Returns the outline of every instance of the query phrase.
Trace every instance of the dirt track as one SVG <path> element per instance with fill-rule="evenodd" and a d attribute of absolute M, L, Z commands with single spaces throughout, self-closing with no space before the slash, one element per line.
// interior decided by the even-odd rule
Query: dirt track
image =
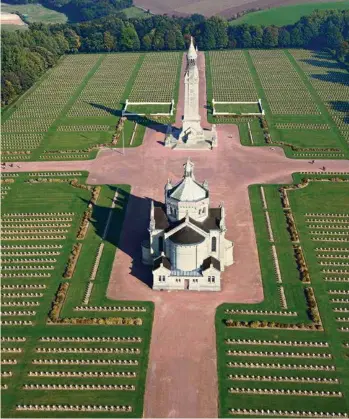
<path fill-rule="evenodd" d="M 134 0 L 135 5 L 148 9 L 155 14 L 163 14 L 183 16 L 189 15 L 194 13 L 198 13 L 207 16 L 207 17 L 218 14 L 228 18 L 239 12 L 249 9 L 256 8 L 266 8 L 292 4 L 328 2 L 337 0 L 218 0 L 214 1 L 210 0 Z"/>

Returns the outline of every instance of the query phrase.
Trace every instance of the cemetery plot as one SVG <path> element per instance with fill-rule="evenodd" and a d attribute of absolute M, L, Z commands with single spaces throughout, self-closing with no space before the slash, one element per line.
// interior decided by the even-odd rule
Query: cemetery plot
<path fill-rule="evenodd" d="M 329 108 L 325 106 L 326 99 L 320 93 L 314 83 L 310 83 L 308 77 L 297 64 L 291 53 L 285 50 L 253 50 L 249 51 L 214 51 L 206 54 L 206 68 L 208 99 L 209 107 L 213 98 L 217 101 L 255 101 L 260 98 L 266 118 L 260 118 L 260 126 L 257 119 L 248 126 L 243 117 L 229 115 L 212 117 L 210 111 L 208 116 L 211 123 L 238 123 L 241 141 L 244 145 L 258 145 L 273 144 L 283 146 L 288 157 L 299 158 L 325 158 L 340 159 L 347 157 L 348 149 L 342 137 L 347 135 L 346 126 L 342 129 L 341 136 L 335 124 L 335 115 L 329 113 Z M 346 91 L 345 70 L 341 70 L 341 77 L 337 77 L 336 89 Z M 216 104 L 216 110 L 225 112 L 233 105 L 233 111 L 240 105 Z M 340 107 L 345 107 L 343 98 L 337 101 Z M 327 90 L 332 92 L 332 87 L 328 84 Z M 325 85 L 329 81 L 328 77 L 323 83 Z M 295 50 L 292 54 L 297 54 L 299 50 Z M 249 106 L 241 103 L 241 107 Z M 335 61 L 330 61 L 336 66 Z"/>
<path fill-rule="evenodd" d="M 249 53 L 257 72 L 271 110 L 272 114 L 307 115 L 312 115 L 320 113 L 318 108 L 307 88 L 287 57 L 282 50 L 263 51 L 257 50 L 251 50 Z"/>
<path fill-rule="evenodd" d="M 105 295 L 126 205 L 129 188 L 112 186 L 94 187 L 86 185 L 86 173 L 77 172 L 14 174 L 9 197 L 2 205 L 1 245 L 2 389 L 7 392 L 2 404 L 2 417 L 47 417 L 48 411 L 63 412 L 70 417 L 78 416 L 83 412 L 98 412 L 98 417 L 141 416 L 153 310 L 152 303 L 141 303 L 109 301 Z M 74 308 L 81 306 L 85 289 L 90 282 L 92 271 L 94 288 L 83 311 Z M 8 186 L 11 174 L 7 173 L 2 176 L 2 184 Z"/>
<path fill-rule="evenodd" d="M 349 176 L 323 175 L 307 175 L 308 180 L 300 181 L 304 175 L 295 175 L 295 185 L 280 188 L 280 185 L 251 186 L 250 195 L 264 286 L 265 302 L 254 306 L 224 304 L 217 309 L 216 324 L 218 347 L 218 364 L 220 417 L 262 416 L 287 417 L 347 417 L 349 367 L 345 348 L 349 347 L 346 337 L 349 330 L 349 242 L 343 241 L 348 233 Z M 287 307 L 275 297 L 282 288 Z M 331 242 L 321 242 L 329 237 Z"/>
<path fill-rule="evenodd" d="M 126 87 L 133 70 L 141 54 L 110 54 L 105 57 L 98 69 L 89 81 L 67 114 L 68 117 L 110 117 L 116 115 L 116 111 L 121 109 L 120 103 Z M 77 131 L 86 131 L 80 129 Z M 115 125 L 115 117 L 113 119 Z"/>
<path fill-rule="evenodd" d="M 178 87 L 181 64 L 182 53 L 176 52 L 165 52 L 163 53 L 148 53 L 144 55 L 144 59 L 135 80 L 128 98 L 129 102 L 142 102 L 146 105 L 153 105 L 153 103 L 169 103 L 174 99 L 177 103 Z M 159 111 L 155 107 L 155 113 Z"/>
<path fill-rule="evenodd" d="M 326 53 L 321 53 L 304 50 L 292 50 L 291 53 L 308 78 L 310 82 L 321 98 L 345 141 L 349 144 L 349 124 L 348 119 L 349 105 L 348 101 L 349 93 L 349 76 L 347 70 L 341 67 L 339 63 L 333 59 Z"/>
<path fill-rule="evenodd" d="M 240 101 L 244 102 L 248 101 L 255 102 L 258 100 L 258 94 L 243 51 L 210 51 L 207 55 L 209 60 L 212 84 L 211 99 L 215 99 L 216 101 L 231 102 L 236 102 Z"/>

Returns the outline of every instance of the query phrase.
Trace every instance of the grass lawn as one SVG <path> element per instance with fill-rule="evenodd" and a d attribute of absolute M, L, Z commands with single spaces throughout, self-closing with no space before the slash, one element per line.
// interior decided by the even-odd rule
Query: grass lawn
<path fill-rule="evenodd" d="M 121 11 L 130 19 L 135 18 L 147 18 L 151 17 L 151 14 L 145 11 L 138 7 L 132 6 L 133 7 L 126 8 Z"/>
<path fill-rule="evenodd" d="M 169 113 L 171 108 L 171 104 L 167 105 L 141 105 L 137 104 L 139 105 L 130 105 L 127 107 L 127 111 L 132 112 L 139 114 L 143 114 L 147 115 L 159 113 Z"/>
<path fill-rule="evenodd" d="M 16 181 L 2 184 L 2 282 L 1 286 L 3 321 L 31 321 L 32 325 L 2 325 L 2 350 L 20 347 L 21 353 L 5 352 L 2 359 L 18 360 L 16 364 L 2 364 L 2 370 L 13 375 L 2 378 L 3 389 L 2 417 L 142 417 L 143 400 L 153 313 L 153 303 L 107 300 L 106 291 L 127 203 L 130 187 L 126 185 L 104 185 L 94 206 L 90 224 L 84 238 L 77 241 L 76 236 L 91 195 L 91 191 L 73 187 L 67 183 L 46 182 L 32 183 L 27 180 L 37 179 L 37 175 L 22 174 L 11 177 Z M 123 326 L 59 324 L 47 324 L 47 317 L 55 294 L 61 282 L 69 282 L 68 292 L 60 314 L 61 318 L 137 317 L 142 319 L 142 326 Z M 131 412 L 75 412 L 16 411 L 17 404 L 121 405 L 131 406 Z M 76 390 L 23 390 L 24 384 L 76 384 L 80 386 L 93 385 L 135 385 L 132 391 L 118 389 L 101 391 L 88 389 Z M 81 306 L 100 244 L 105 245 L 87 306 L 118 306 L 113 312 L 75 311 L 75 306 Z M 72 246 L 79 241 L 82 246 L 72 279 L 62 278 Z M 55 179 L 78 179 L 80 184 L 85 184 L 88 175 L 84 172 L 56 173 Z M 103 241 L 102 236 L 115 192 L 117 192 L 117 204 L 113 210 L 108 233 Z M 80 364 L 65 365 L 60 363 L 48 365 L 33 363 L 34 359 L 51 360 L 74 360 Z M 61 352 L 52 353 L 38 352 L 37 348 L 61 348 Z M 145 311 L 124 311 L 122 306 L 140 306 Z M 60 337 L 63 341 L 47 342 L 41 341 L 46 337 Z M 113 377 L 97 377 L 99 372 L 115 373 Z M 25 338 L 20 342 L 6 342 L 5 338 Z M 54 376 L 32 376 L 37 372 L 57 374 Z M 98 361 L 101 365 L 85 364 L 89 360 Z M 130 353 L 119 352 L 123 348 L 130 348 Z M 104 353 L 96 353 L 92 348 L 100 348 Z M 18 315 L 9 316 L 8 311 L 16 311 Z M 124 360 L 134 361 L 129 365 L 122 364 Z M 51 175 L 46 175 L 44 179 L 51 179 Z M 138 338 L 133 342 L 129 337 Z M 110 340 L 118 337 L 119 341 Z M 33 315 L 28 311 L 36 311 Z"/>
<path fill-rule="evenodd" d="M 1 11 L 11 13 L 18 12 L 24 16 L 27 23 L 41 22 L 47 24 L 55 24 L 64 23 L 67 21 L 67 17 L 65 14 L 49 9 L 45 7 L 40 4 L 18 4 L 14 5 L 3 2 L 1 4 Z"/>
<path fill-rule="evenodd" d="M 289 191 L 288 195 L 310 277 L 310 284 L 302 283 L 294 255 L 293 247 L 287 228 L 286 219 L 280 202 L 279 185 L 263 185 L 275 243 L 269 241 L 265 217 L 259 185 L 250 186 L 250 196 L 263 281 L 265 299 L 261 304 L 250 305 L 224 304 L 218 308 L 216 315 L 220 417 L 246 416 L 240 409 L 253 409 L 249 416 L 262 417 L 260 410 L 277 410 L 273 416 L 280 417 L 279 411 L 298 411 L 347 413 L 348 409 L 349 369 L 346 346 L 348 342 L 347 334 L 339 329 L 348 325 L 348 314 L 335 312 L 338 308 L 346 309 L 346 304 L 330 302 L 332 298 L 343 296 L 329 294 L 329 290 L 348 291 L 349 273 L 325 274 L 324 269 L 343 269 L 337 263 L 349 263 L 349 242 L 325 242 L 322 238 L 349 238 L 346 227 L 349 216 L 349 182 L 312 181 L 306 188 Z M 278 328 L 226 327 L 224 321 L 229 318 L 238 321 L 264 321 L 288 324 L 301 323 L 310 324 L 304 293 L 304 287 L 313 287 L 324 330 L 286 330 Z M 333 397 L 272 394 L 250 394 L 246 388 L 285 391 L 334 391 Z M 276 247 L 282 282 L 278 284 L 271 249 L 273 243 Z M 257 310 L 255 315 L 243 313 L 227 313 L 226 310 Z M 280 304 L 280 291 L 283 287 L 288 309 Z M 298 184 L 304 175 L 296 174 L 293 179 Z M 324 214 L 337 214 L 343 217 L 333 216 L 324 221 Z M 331 276 L 340 278 L 341 282 L 329 280 Z M 333 236 L 335 232 L 343 232 L 345 235 Z M 347 322 L 338 322 L 338 317 L 344 318 Z M 322 233 L 318 235 L 313 234 L 314 229 Z M 327 179 L 329 175 L 319 175 L 323 179 Z M 287 316 L 287 312 L 296 313 L 292 316 Z M 324 343 L 321 347 L 315 344 L 320 342 Z M 320 369 L 310 368 L 316 364 Z M 340 177 L 349 180 L 349 176 Z M 291 342 L 302 342 L 296 345 Z M 236 391 L 230 394 L 229 389 Z"/>
<path fill-rule="evenodd" d="M 216 104 L 215 106 L 216 112 L 226 112 L 239 114 L 246 113 L 260 113 L 260 109 L 257 103 L 255 104 Z"/>
<path fill-rule="evenodd" d="M 27 25 L 21 25 L 5 24 L 1 24 L 1 30 L 4 31 L 13 31 L 19 30 L 21 31 L 29 29 Z"/>
<path fill-rule="evenodd" d="M 264 10 L 248 13 L 240 18 L 232 21 L 232 25 L 239 25 L 243 24 L 256 25 L 262 25 L 267 26 L 271 25 L 280 26 L 290 25 L 296 23 L 301 17 L 309 15 L 315 10 L 322 10 L 335 9 L 344 10 L 349 9 L 349 3 L 345 0 L 333 2 L 304 3 L 300 4 L 276 7 Z"/>

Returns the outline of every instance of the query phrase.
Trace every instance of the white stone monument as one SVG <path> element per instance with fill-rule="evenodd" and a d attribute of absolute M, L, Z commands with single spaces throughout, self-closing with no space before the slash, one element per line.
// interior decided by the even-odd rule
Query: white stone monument
<path fill-rule="evenodd" d="M 187 65 L 184 77 L 185 90 L 184 103 L 184 114 L 182 127 L 178 135 L 171 129 L 168 130 L 165 141 L 165 145 L 173 148 L 186 149 L 210 149 L 217 146 L 217 139 L 216 126 L 212 125 L 212 130 L 204 130 L 201 125 L 201 119 L 199 109 L 199 73 L 197 65 L 197 49 L 195 49 L 192 36 L 191 41 L 187 56 Z"/>

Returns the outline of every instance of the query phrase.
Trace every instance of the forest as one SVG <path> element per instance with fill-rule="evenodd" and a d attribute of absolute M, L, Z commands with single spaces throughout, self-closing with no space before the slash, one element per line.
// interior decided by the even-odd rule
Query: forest
<path fill-rule="evenodd" d="M 283 27 L 246 25 L 232 26 L 224 19 L 217 17 L 205 18 L 200 15 L 193 15 L 187 18 L 180 18 L 164 16 L 155 16 L 145 19 L 126 19 L 113 15 L 90 21 L 71 24 L 44 25 L 35 23 L 30 25 L 28 31 L 2 32 L 2 105 L 8 104 L 30 87 L 46 70 L 55 65 L 63 54 L 70 53 L 108 52 L 185 50 L 192 34 L 200 50 L 247 48 L 297 48 L 330 49 L 338 60 L 349 65 L 349 11 L 330 11 L 316 11 L 311 15 L 300 19 L 296 24 Z"/>

